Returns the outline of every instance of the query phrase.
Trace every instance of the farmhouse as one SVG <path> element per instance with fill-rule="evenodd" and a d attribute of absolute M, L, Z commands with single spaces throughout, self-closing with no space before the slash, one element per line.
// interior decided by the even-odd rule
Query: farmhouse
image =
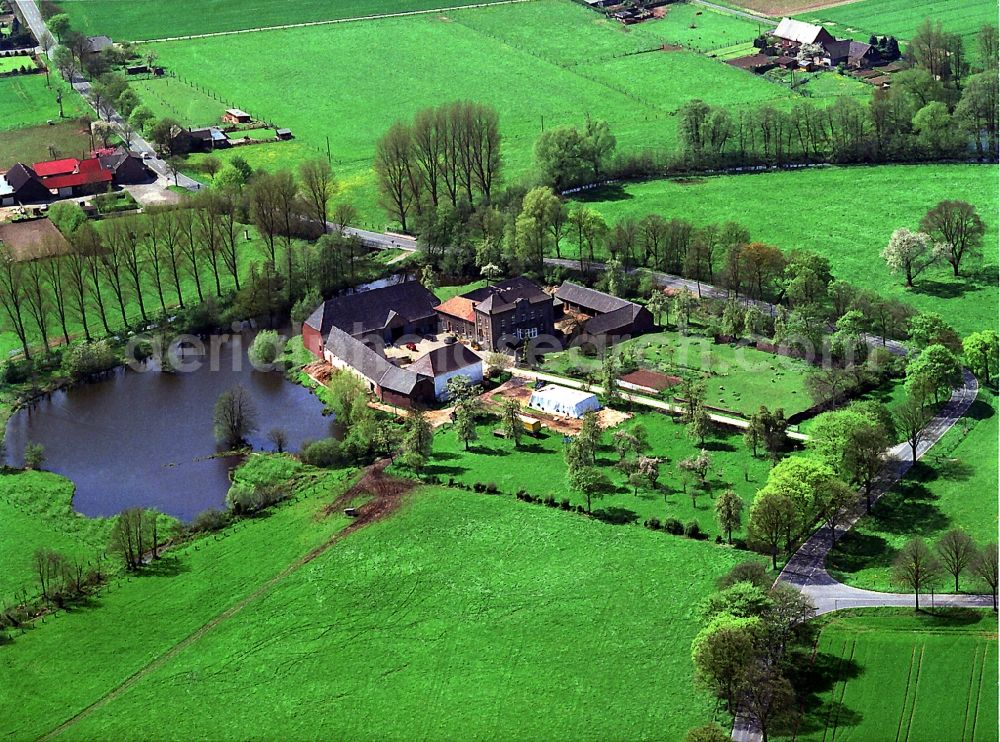
<path fill-rule="evenodd" d="M 386 359 L 382 353 L 337 327 L 332 326 L 322 350 L 321 356 L 332 366 L 352 373 L 368 384 L 369 390 L 384 402 L 407 408 L 432 401 L 435 395 L 433 380 L 410 370 L 399 368 Z"/>
<path fill-rule="evenodd" d="M 567 281 L 560 286 L 555 295 L 563 304 L 564 310 L 591 318 L 584 324 L 583 331 L 591 336 L 611 338 L 636 335 L 651 331 L 655 328 L 654 318 L 646 308 L 636 303 Z"/>
<path fill-rule="evenodd" d="M 46 189 L 60 197 L 67 197 L 99 193 L 107 190 L 113 179 L 113 173 L 103 167 L 101 161 L 97 158 L 78 160 L 73 158 L 37 163 L 32 168 Z"/>
<path fill-rule="evenodd" d="M 837 67 L 841 65 L 859 69 L 869 67 L 882 61 L 879 51 L 869 44 L 851 39 L 837 39 L 821 26 L 806 23 L 785 17 L 772 35 L 777 41 L 777 49 L 786 56 L 795 56 L 803 45 L 814 45 L 823 51 L 811 59 L 814 64 L 829 67 Z M 809 65 L 809 59 L 798 64 Z"/>
<path fill-rule="evenodd" d="M 549 384 L 533 392 L 529 401 L 529 407 L 552 414 L 580 418 L 587 412 L 599 410 L 601 406 L 596 395 L 582 390 L 565 387 L 553 384 Z"/>
<path fill-rule="evenodd" d="M 435 333 L 437 328 L 437 315 L 434 308 L 438 302 L 436 297 L 418 282 L 410 281 L 378 289 L 334 297 L 321 304 L 303 324 L 303 338 L 305 347 L 318 357 L 323 357 L 323 341 L 334 327 L 356 338 L 377 336 L 382 342 L 392 342 L 406 335 L 421 335 Z"/>
<path fill-rule="evenodd" d="M 230 144 L 227 134 L 217 127 L 208 127 L 204 128 L 187 130 L 190 151 L 209 151 L 216 149 L 228 147 Z"/>
<path fill-rule="evenodd" d="M 105 35 L 99 35 L 97 36 L 91 36 L 87 38 L 85 50 L 87 54 L 97 54 L 109 48 L 113 47 L 114 43 L 112 39 Z"/>
<path fill-rule="evenodd" d="M 783 48 L 797 48 L 804 44 L 822 45 L 826 43 L 835 41 L 834 36 L 821 26 L 810 24 L 786 17 L 781 20 L 778 26 L 772 34 L 779 42 L 778 47 Z"/>
<path fill-rule="evenodd" d="M 123 185 L 142 183 L 151 180 L 151 172 L 139 155 L 133 152 L 120 149 L 108 154 L 103 154 L 98 156 L 101 166 L 112 174 L 113 183 Z"/>
<path fill-rule="evenodd" d="M 232 124 L 247 124 L 252 122 L 252 118 L 250 114 L 239 109 L 231 108 L 225 111 L 222 117 L 222 122 Z"/>
<path fill-rule="evenodd" d="M 22 164 L 16 164 L 0 177 L 0 206 L 5 206 L 34 203 L 50 199 L 52 195 L 32 168 Z"/>
<path fill-rule="evenodd" d="M 853 68 L 866 68 L 881 60 L 878 51 L 868 43 L 847 39 L 825 43 L 823 47 L 826 53 L 822 60 L 825 65 L 835 67 L 843 64 Z"/>
<path fill-rule="evenodd" d="M 474 385 L 483 381 L 483 363 L 481 358 L 466 346 L 458 343 L 435 349 L 425 354 L 412 363 L 406 370 L 433 379 L 435 397 L 439 400 L 448 399 L 447 384 L 450 379 L 456 376 L 466 376 Z"/>
<path fill-rule="evenodd" d="M 531 281 L 523 277 L 515 277 L 493 285 L 471 291 L 450 300 L 436 307 L 441 331 L 451 332 L 471 338 L 492 350 L 515 346 L 522 340 L 554 332 L 553 298 Z"/>

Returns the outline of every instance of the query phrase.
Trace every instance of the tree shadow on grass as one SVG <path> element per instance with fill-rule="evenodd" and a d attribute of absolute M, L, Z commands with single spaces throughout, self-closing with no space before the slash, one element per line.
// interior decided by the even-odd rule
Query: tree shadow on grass
<path fill-rule="evenodd" d="M 909 482 L 883 497 L 873 509 L 874 525 L 877 530 L 897 535 L 926 536 L 934 534 L 948 527 L 951 519 L 942 512 L 936 503 L 940 499 L 922 482 Z"/>
<path fill-rule="evenodd" d="M 191 567 L 187 560 L 183 560 L 168 552 L 164 556 L 145 565 L 135 576 L 140 579 L 145 576 L 168 577 L 176 576 L 183 573 L 187 573 L 191 571 Z"/>
<path fill-rule="evenodd" d="M 587 190 L 574 194 L 574 198 L 578 201 L 587 203 L 598 202 L 609 202 L 630 200 L 635 197 L 626 191 L 622 185 L 616 184 L 612 184 L 596 188 Z"/>
<path fill-rule="evenodd" d="M 594 510 L 592 514 L 596 519 L 609 523 L 619 525 L 633 524 L 637 522 L 639 517 L 635 511 L 621 507 L 613 506 L 611 507 Z"/>
<path fill-rule="evenodd" d="M 733 444 L 726 441 L 708 441 L 701 447 L 710 452 L 735 452 L 737 449 Z"/>
<path fill-rule="evenodd" d="M 953 277 L 946 279 L 926 279 L 918 282 L 913 289 L 915 293 L 928 295 L 945 299 L 962 297 L 966 294 L 996 285 L 997 265 L 990 264 L 980 266 L 974 270 L 964 269 L 961 277 L 957 279 Z"/>
<path fill-rule="evenodd" d="M 426 474 L 439 476 L 455 476 L 463 474 L 467 472 L 467 468 L 458 466 L 451 466 L 433 464 L 426 466 L 425 470 Z"/>
<path fill-rule="evenodd" d="M 789 678 L 796 690 L 802 712 L 796 731 L 800 736 L 830 728 L 857 726 L 864 719 L 861 713 L 830 697 L 838 685 L 860 677 L 864 669 L 855 660 L 826 652 L 817 652 L 811 663 L 806 661 L 795 664 L 789 672 Z"/>
<path fill-rule="evenodd" d="M 842 573 L 856 573 L 867 568 L 889 566 L 896 554 L 896 550 L 890 546 L 886 540 L 880 536 L 852 531 L 840 538 L 835 549 L 829 555 L 829 568 L 835 572 Z"/>

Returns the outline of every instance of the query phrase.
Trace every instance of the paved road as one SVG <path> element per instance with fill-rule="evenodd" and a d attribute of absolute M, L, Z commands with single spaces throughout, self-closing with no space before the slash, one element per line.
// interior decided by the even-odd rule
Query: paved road
<path fill-rule="evenodd" d="M 594 392 L 604 394 L 604 387 L 596 385 L 588 385 L 584 382 L 575 379 L 548 373 L 516 368 L 511 370 L 512 374 L 521 377 L 553 383 L 578 389 L 587 388 Z M 620 394 L 622 398 L 637 404 L 672 414 L 678 414 L 684 411 L 683 407 L 660 400 L 620 390 Z M 749 422 L 745 419 L 714 413 L 709 413 L 709 418 L 716 423 L 742 429 L 749 427 Z M 788 436 L 794 440 L 804 442 L 810 440 L 807 435 L 789 430 Z"/>

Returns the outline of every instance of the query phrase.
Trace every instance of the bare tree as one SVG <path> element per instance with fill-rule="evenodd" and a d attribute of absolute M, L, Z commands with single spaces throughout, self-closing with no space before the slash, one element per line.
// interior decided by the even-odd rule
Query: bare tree
<path fill-rule="evenodd" d="M 0 301 L 10 327 L 15 333 L 20 341 L 25 358 L 31 359 L 28 343 L 26 323 L 24 316 L 24 308 L 26 304 L 26 289 L 23 265 L 17 261 L 10 248 L 6 243 L 0 242 Z"/>
<path fill-rule="evenodd" d="M 68 307 L 72 292 L 68 263 L 62 256 L 54 256 L 41 261 L 41 267 L 45 275 L 61 330 L 64 338 L 64 343 L 70 343 L 70 336 L 67 325 Z"/>
<path fill-rule="evenodd" d="M 956 528 L 948 531 L 936 544 L 936 550 L 940 561 L 945 570 L 954 577 L 955 592 L 959 592 L 959 579 L 961 575 L 972 563 L 977 555 L 977 549 L 971 537 L 963 530 Z"/>
<path fill-rule="evenodd" d="M 412 137 L 410 128 L 401 122 L 396 122 L 377 143 L 376 148 L 375 168 L 378 178 L 383 204 L 392 217 L 398 220 L 403 231 L 407 231 L 407 216 L 415 201 L 411 184 L 411 178 L 413 170 L 412 155 Z"/>
<path fill-rule="evenodd" d="M 243 444 L 246 436 L 257 429 L 257 418 L 255 405 L 247 389 L 241 385 L 237 385 L 221 394 L 216 402 L 214 410 L 214 428 L 216 440 L 230 448 L 235 448 Z"/>
<path fill-rule="evenodd" d="M 99 253 L 99 257 L 101 272 L 113 291 L 119 306 L 123 327 L 129 327 L 126 308 L 127 302 L 127 287 L 125 283 L 126 273 L 125 265 L 126 259 L 127 228 L 114 218 L 105 230 L 104 250 Z"/>
<path fill-rule="evenodd" d="M 25 262 L 24 278 L 25 296 L 28 313 L 32 317 L 41 337 L 44 351 L 47 355 L 50 351 L 49 340 L 49 316 L 52 304 L 52 297 L 50 288 L 45 279 L 45 273 L 41 260 L 36 259 Z"/>
<path fill-rule="evenodd" d="M 302 195 L 307 207 L 307 215 L 322 224 L 324 232 L 328 231 L 328 220 L 329 202 L 337 190 L 337 186 L 332 169 L 328 161 L 321 159 L 313 159 L 301 163 L 299 167 L 299 175 L 302 186 Z"/>
<path fill-rule="evenodd" d="M 991 592 L 993 600 L 993 610 L 997 611 L 998 564 L 998 544 L 994 542 L 987 545 L 980 551 L 972 565 L 972 573 L 987 585 Z"/>
<path fill-rule="evenodd" d="M 88 321 L 87 306 L 89 291 L 87 258 L 74 247 L 65 257 L 66 277 L 65 282 L 69 299 L 72 303 L 77 316 L 80 321 L 86 342 L 90 342 L 92 338 Z"/>
<path fill-rule="evenodd" d="M 895 581 L 904 585 L 915 594 L 915 610 L 919 610 L 919 593 L 937 583 L 941 576 L 942 571 L 941 566 L 923 540 L 918 538 L 910 541 L 901 549 L 893 563 L 892 574 Z"/>

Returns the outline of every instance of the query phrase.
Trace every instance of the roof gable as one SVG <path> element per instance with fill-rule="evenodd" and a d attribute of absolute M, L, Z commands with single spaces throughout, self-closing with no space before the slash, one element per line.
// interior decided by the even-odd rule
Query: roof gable
<path fill-rule="evenodd" d="M 634 303 L 621 298 L 567 281 L 565 281 L 556 292 L 555 296 L 564 302 L 580 306 L 601 314 L 613 312 L 628 307 Z"/>
<path fill-rule="evenodd" d="M 432 377 L 474 366 L 482 363 L 481 358 L 460 342 L 449 346 L 444 346 L 430 351 L 419 358 L 408 367 L 410 371 Z"/>
<path fill-rule="evenodd" d="M 33 168 L 36 174 L 40 177 L 45 177 L 68 174 L 76 172 L 80 165 L 80 161 L 75 158 L 67 158 L 58 160 L 36 163 L 34 164 Z"/>
<path fill-rule="evenodd" d="M 830 34 L 820 26 L 806 23 L 792 18 L 784 17 L 781 21 L 773 33 L 776 37 L 803 44 L 812 44 Z"/>
<path fill-rule="evenodd" d="M 416 281 L 409 281 L 377 289 L 333 297 L 327 300 L 306 320 L 306 324 L 326 336 L 331 327 L 337 327 L 353 335 L 382 330 L 390 326 L 401 326 L 407 324 L 417 324 L 424 320 L 436 317 L 435 306 L 439 303 L 436 296 Z"/>

